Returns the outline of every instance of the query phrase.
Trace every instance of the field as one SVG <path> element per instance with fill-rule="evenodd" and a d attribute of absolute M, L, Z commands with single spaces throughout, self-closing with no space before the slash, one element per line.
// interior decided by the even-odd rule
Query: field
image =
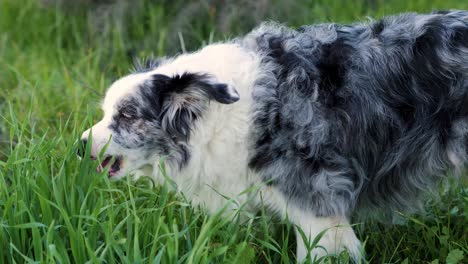
<path fill-rule="evenodd" d="M 184 197 L 171 192 L 170 183 L 152 188 L 146 180 L 110 182 L 105 175 L 96 173 L 96 163 L 86 159 L 78 160 L 76 156 L 77 140 L 85 129 L 101 117 L 99 103 L 106 88 L 113 80 L 127 73 L 134 57 L 157 56 L 195 49 L 208 42 L 225 39 L 249 30 L 250 25 L 269 16 L 293 26 L 330 21 L 341 22 L 362 21 L 404 11 L 430 11 L 434 9 L 468 9 L 468 3 L 462 0 L 410 1 L 403 0 L 313 1 L 294 1 L 295 7 L 282 9 L 280 1 L 273 1 L 281 12 L 265 11 L 265 17 L 255 17 L 243 24 L 233 18 L 228 25 L 220 26 L 219 6 L 208 5 L 203 16 L 190 17 L 189 23 L 174 23 L 175 18 L 184 17 L 182 1 L 141 1 L 137 11 L 126 13 L 119 17 L 106 17 L 86 6 L 53 5 L 54 1 L 16 0 L 0 0 L 0 263 L 293 263 L 295 247 L 293 226 L 284 221 L 269 218 L 260 212 L 242 223 L 225 220 L 217 215 L 209 216 L 191 207 Z M 355 228 L 364 245 L 369 263 L 468 263 L 468 183 L 465 176 L 448 187 L 440 187 L 441 197 L 428 196 L 425 212 L 419 215 L 399 214 L 400 224 L 391 225 L 372 222 L 358 223 Z M 348 258 L 345 254 L 325 258 L 326 263 L 346 263 Z M 181 33 L 173 35 L 179 24 Z"/>

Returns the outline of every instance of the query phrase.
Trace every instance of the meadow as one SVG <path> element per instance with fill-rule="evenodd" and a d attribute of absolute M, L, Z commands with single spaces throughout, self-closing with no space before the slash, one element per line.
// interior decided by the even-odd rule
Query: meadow
<path fill-rule="evenodd" d="M 134 57 L 163 56 L 196 49 L 207 43 L 233 37 L 246 32 L 259 20 L 274 19 L 292 26 L 332 21 L 340 23 L 361 21 L 407 11 L 427 12 L 436 9 L 468 9 L 468 2 L 461 0 L 410 1 L 402 0 L 368 0 L 346 1 L 341 0 L 293 1 L 287 9 L 282 1 L 265 1 L 277 7 L 265 10 L 262 16 L 246 21 L 234 16 L 228 24 L 220 26 L 221 9 L 218 5 L 205 3 L 206 11 L 191 17 L 184 12 L 184 1 L 139 1 L 138 10 L 108 17 L 88 6 L 67 6 L 50 1 L 22 0 L 0 0 L 0 263 L 294 263 L 295 239 L 292 225 L 279 219 L 268 218 L 263 211 L 242 221 L 230 221 L 217 215 L 210 216 L 192 207 L 184 197 L 171 191 L 171 184 L 152 187 L 147 180 L 110 182 L 105 174 L 96 173 L 96 163 L 87 159 L 77 160 L 77 140 L 83 131 L 102 116 L 99 105 L 106 88 L 115 79 L 129 72 Z M 468 183 L 466 175 L 460 179 L 440 188 L 440 197 L 428 195 L 423 214 L 412 215 L 396 212 L 400 224 L 392 225 L 372 221 L 356 223 L 355 229 L 363 242 L 369 263 L 468 263 Z M 344 254 L 324 258 L 325 263 L 348 263 L 348 255 Z M 187 23 L 176 23 L 181 17 L 190 18 Z M 131 4 L 122 10 L 132 10 Z"/>

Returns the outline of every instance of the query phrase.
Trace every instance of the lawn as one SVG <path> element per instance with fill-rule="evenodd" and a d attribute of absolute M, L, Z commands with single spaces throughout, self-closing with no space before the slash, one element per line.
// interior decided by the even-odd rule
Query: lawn
<path fill-rule="evenodd" d="M 265 1 L 276 7 L 265 11 L 263 16 L 245 9 L 242 17 L 233 16 L 225 26 L 220 19 L 228 10 L 217 4 L 206 5 L 194 15 L 186 12 L 183 1 L 138 1 L 138 5 L 120 8 L 123 14 L 105 16 L 100 6 L 54 4 L 55 1 L 23 0 L 0 0 L 0 263 L 261 263 L 294 263 L 295 241 L 293 227 L 285 221 L 269 218 L 261 212 L 242 222 L 225 220 L 218 215 L 210 216 L 190 206 L 183 196 L 171 192 L 170 183 L 152 188 L 146 180 L 110 182 L 105 175 L 96 173 L 96 164 L 88 159 L 78 160 L 76 156 L 77 140 L 84 130 L 101 117 L 99 103 L 106 88 L 112 81 L 128 72 L 134 57 L 173 55 L 177 52 L 193 50 L 208 42 L 229 38 L 245 32 L 259 20 L 273 18 L 292 26 L 322 22 L 343 22 L 362 21 L 404 11 L 426 12 L 436 9 L 468 9 L 468 3 L 462 0 L 412 1 L 401 0 L 315 1 L 290 1 L 290 5 L 275 1 Z M 399 214 L 400 224 L 391 225 L 374 222 L 358 222 L 355 228 L 365 247 L 368 262 L 376 263 L 468 263 L 468 183 L 465 176 L 448 187 L 440 187 L 440 198 L 429 195 L 425 204 L 426 211 L 418 215 Z M 329 263 L 347 262 L 345 253 L 340 256 L 331 256 L 324 259 Z"/>

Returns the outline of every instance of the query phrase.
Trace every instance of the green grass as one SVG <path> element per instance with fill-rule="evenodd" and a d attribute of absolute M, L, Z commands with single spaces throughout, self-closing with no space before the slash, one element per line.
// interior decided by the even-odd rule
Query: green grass
<path fill-rule="evenodd" d="M 162 5 L 145 3 L 145 15 L 131 17 L 127 22 L 128 30 L 115 29 L 99 35 L 89 33 L 89 22 L 84 11 L 67 13 L 58 8 L 43 8 L 35 1 L 0 0 L 0 126 L 3 130 L 0 147 L 0 263 L 87 263 L 290 263 L 294 261 L 295 240 L 292 226 L 286 222 L 266 217 L 263 213 L 251 216 L 243 223 L 229 221 L 217 215 L 209 216 L 191 207 L 187 201 L 171 192 L 167 186 L 151 188 L 145 180 L 137 181 L 108 182 L 108 178 L 95 172 L 96 164 L 86 159 L 79 161 L 76 157 L 76 140 L 84 129 L 100 118 L 99 101 L 111 81 L 127 72 L 131 62 L 127 52 L 132 49 L 139 55 L 163 55 L 169 48 L 165 40 L 173 11 Z M 356 229 L 365 246 L 368 260 L 373 263 L 462 263 L 468 261 L 468 188 L 457 182 L 450 190 L 441 190 L 441 200 L 429 199 L 426 205 L 427 212 L 420 216 L 401 216 L 408 221 L 400 225 L 387 225 L 370 222 L 357 224 Z M 291 15 L 287 23 L 292 26 L 323 21 L 349 22 L 404 11 L 429 11 L 433 9 L 468 8 L 468 4 L 464 0 L 414 1 L 330 1 L 303 2 L 301 16 Z M 192 28 L 196 46 L 211 38 L 222 39 L 221 35 L 210 30 L 215 27 L 213 20 L 201 18 Z M 325 260 L 331 263 L 347 262 L 345 254 L 338 258 L 330 257 Z M 158 37 L 153 39 L 145 38 L 147 31 Z M 233 28 L 233 35 L 247 30 Z"/>

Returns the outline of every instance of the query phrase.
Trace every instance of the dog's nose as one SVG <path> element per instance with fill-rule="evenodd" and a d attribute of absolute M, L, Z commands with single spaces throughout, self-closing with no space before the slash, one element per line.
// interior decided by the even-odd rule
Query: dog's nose
<path fill-rule="evenodd" d="M 82 139 L 79 144 L 77 151 L 77 155 L 80 157 L 84 157 L 86 150 L 87 139 Z"/>

